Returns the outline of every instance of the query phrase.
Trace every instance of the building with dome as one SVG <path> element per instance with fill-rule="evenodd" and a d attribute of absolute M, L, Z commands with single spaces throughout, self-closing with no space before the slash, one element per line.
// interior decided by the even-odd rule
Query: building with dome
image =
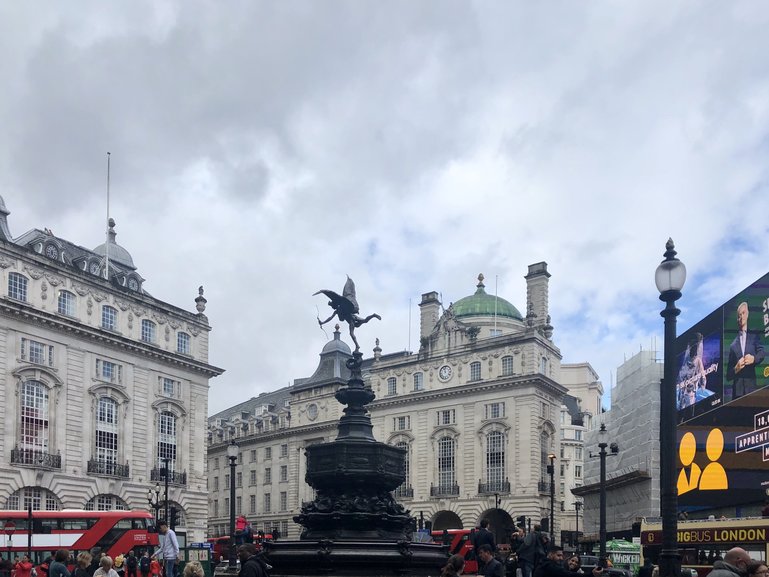
<path fill-rule="evenodd" d="M 200 288 L 192 312 L 162 301 L 149 294 L 129 252 L 116 242 L 115 222 L 110 218 L 107 242 L 90 250 L 54 235 L 49 229 L 34 229 L 14 239 L 8 227 L 9 212 L 0 198 L 0 414 L 3 422 L 0 438 L 0 509 L 149 509 L 148 490 L 169 481 L 168 503 L 179 511 L 180 530 L 193 540 L 204 538 L 207 506 L 204 449 L 209 379 L 223 372 L 208 362 L 210 324 L 204 312 L 207 303 Z M 164 487 L 159 498 L 165 502 Z"/>
<path fill-rule="evenodd" d="M 528 267 L 525 315 L 509 301 L 487 293 L 480 274 L 474 293 L 444 307 L 436 291 L 424 293 L 420 303 L 420 349 L 416 352 L 383 353 L 378 341 L 370 358 L 364 360 L 364 379 L 377 396 L 369 406 L 376 439 L 406 449 L 406 480 L 395 495 L 419 522 L 434 529 L 475 527 L 486 517 L 500 542 L 506 542 L 517 518 L 523 515 L 537 524 L 550 513 L 549 454 L 553 457 L 556 502 L 554 506 L 556 540 L 574 530 L 574 499 L 570 489 L 581 484 L 582 435 L 600 409 L 602 386 L 589 363 L 565 364 L 555 342 L 548 307 L 549 272 L 544 261 Z M 312 499 L 312 489 L 304 482 L 305 466 L 304 450 L 309 444 L 334 440 L 342 407 L 333 396 L 350 376 L 343 362 L 352 354 L 336 330 L 333 340 L 324 346 L 316 373 L 282 389 L 249 400 L 209 418 L 209 526 L 212 536 L 228 534 L 230 471 L 225 449 L 233 441 L 240 447 L 234 475 L 237 514 L 244 514 L 259 529 L 278 528 L 281 535 L 297 538 L 301 528 L 292 521 L 303 501 Z"/>

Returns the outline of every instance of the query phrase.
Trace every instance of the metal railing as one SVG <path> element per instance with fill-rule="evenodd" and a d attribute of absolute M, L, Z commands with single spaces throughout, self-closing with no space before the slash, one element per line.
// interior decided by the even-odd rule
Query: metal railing
<path fill-rule="evenodd" d="M 539 481 L 538 484 L 538 489 L 539 493 L 549 494 L 550 492 L 550 482 L 548 481 Z"/>
<path fill-rule="evenodd" d="M 493 481 L 485 483 L 479 481 L 478 488 L 478 494 L 484 494 L 503 493 L 505 494 L 510 493 L 510 483 L 508 479 L 503 481 Z"/>
<path fill-rule="evenodd" d="M 124 465 L 95 459 L 90 459 L 87 464 L 87 472 L 90 474 L 127 478 L 130 478 L 130 469 L 128 463 Z"/>
<path fill-rule="evenodd" d="M 458 496 L 460 493 L 460 489 L 458 484 L 442 485 L 431 485 L 430 490 L 430 494 L 432 497 L 439 496 Z"/>
<path fill-rule="evenodd" d="M 398 498 L 413 498 L 414 494 L 413 486 L 403 484 L 396 488 L 394 492 L 394 496 Z"/>
<path fill-rule="evenodd" d="M 180 472 L 170 471 L 169 473 L 168 480 L 169 484 L 176 485 L 187 485 L 187 477 L 186 472 Z M 151 471 L 150 480 L 156 482 L 165 482 L 165 468 L 153 468 Z"/>
<path fill-rule="evenodd" d="M 16 447 L 11 452 L 11 464 L 27 465 L 41 468 L 56 469 L 61 469 L 61 454 L 53 454 L 41 451 L 29 449 L 25 449 Z"/>

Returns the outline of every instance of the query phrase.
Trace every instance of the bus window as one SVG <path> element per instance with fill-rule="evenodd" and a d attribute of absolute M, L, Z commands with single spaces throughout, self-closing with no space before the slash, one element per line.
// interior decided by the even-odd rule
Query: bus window
<path fill-rule="evenodd" d="M 121 519 L 116 523 L 114 527 L 115 529 L 130 530 L 132 527 L 132 523 L 131 519 Z"/>
<path fill-rule="evenodd" d="M 41 529 L 40 532 L 44 534 L 49 534 L 59 529 L 59 519 L 40 519 L 39 521 Z"/>
<path fill-rule="evenodd" d="M 141 519 L 133 519 L 132 522 L 132 527 L 133 529 L 137 529 L 144 530 L 148 528 L 148 521 L 149 520 L 140 518 Z"/>
<path fill-rule="evenodd" d="M 82 518 L 78 519 L 70 518 L 61 519 L 61 530 L 86 530 L 90 527 L 88 526 L 89 520 Z"/>

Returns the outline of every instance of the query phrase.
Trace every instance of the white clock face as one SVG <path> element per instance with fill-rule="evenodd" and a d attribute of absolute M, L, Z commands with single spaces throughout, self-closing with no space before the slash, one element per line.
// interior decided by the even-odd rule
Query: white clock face
<path fill-rule="evenodd" d="M 56 260 L 58 257 L 58 252 L 57 248 L 53 245 L 48 245 L 45 250 L 46 256 L 51 259 Z"/>
<path fill-rule="evenodd" d="M 308 417 L 310 420 L 314 420 L 317 418 L 318 414 L 318 409 L 317 405 L 313 403 L 314 404 L 310 404 L 307 408 Z"/>
<path fill-rule="evenodd" d="M 445 365 L 440 368 L 439 373 L 439 377 L 442 381 L 446 381 L 451 378 L 452 373 L 452 369 L 449 365 Z"/>
<path fill-rule="evenodd" d="M 134 291 L 138 290 L 138 283 L 136 279 L 132 278 L 130 278 L 128 283 L 129 289 Z"/>
<path fill-rule="evenodd" d="M 98 263 L 94 262 L 90 264 L 90 272 L 95 275 L 99 273 L 100 267 Z"/>

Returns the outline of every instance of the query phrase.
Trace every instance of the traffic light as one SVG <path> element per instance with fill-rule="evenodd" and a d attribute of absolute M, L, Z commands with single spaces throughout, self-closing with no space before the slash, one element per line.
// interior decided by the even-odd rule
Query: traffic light
<path fill-rule="evenodd" d="M 545 533 L 549 532 L 549 518 L 546 517 L 541 519 L 540 526 L 540 530 Z"/>
<path fill-rule="evenodd" d="M 170 508 L 170 513 L 169 526 L 171 530 L 175 530 L 178 522 L 178 511 L 176 507 L 172 506 Z"/>
<path fill-rule="evenodd" d="M 526 528 L 526 517 L 523 515 L 517 517 L 516 522 L 517 520 L 516 526 L 520 528 L 525 530 Z"/>

